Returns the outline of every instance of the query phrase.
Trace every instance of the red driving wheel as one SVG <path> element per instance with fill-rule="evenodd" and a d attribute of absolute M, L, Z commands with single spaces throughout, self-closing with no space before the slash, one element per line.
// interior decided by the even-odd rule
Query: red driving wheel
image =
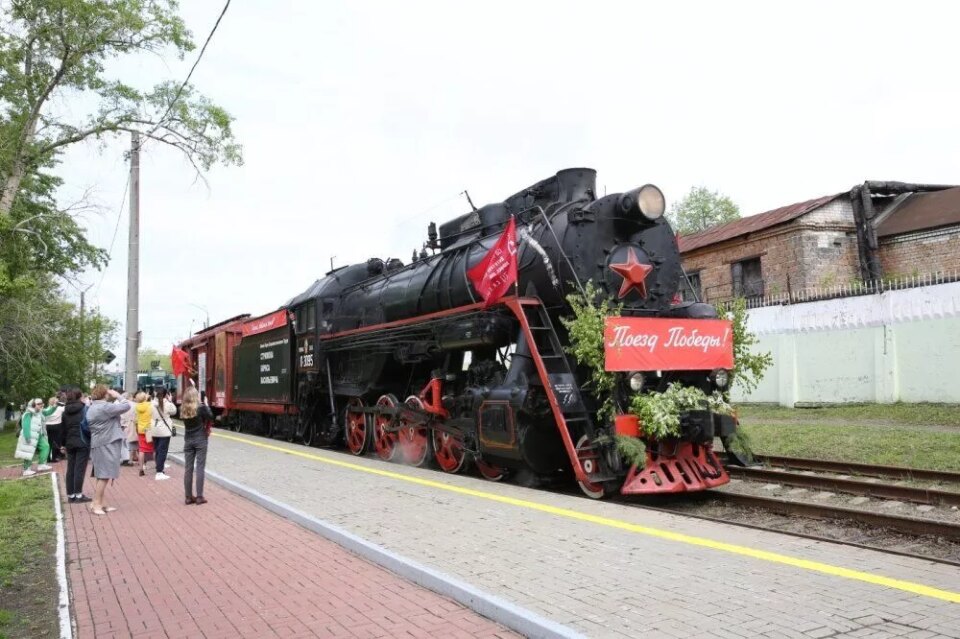
<path fill-rule="evenodd" d="M 373 442 L 376 453 L 382 459 L 388 461 L 392 460 L 396 454 L 398 437 L 396 432 L 389 432 L 385 429 L 390 426 L 394 415 L 384 414 L 378 411 L 374 416 Z M 376 405 L 377 409 L 390 408 L 396 408 L 399 403 L 396 397 L 390 393 L 380 397 Z"/>
<path fill-rule="evenodd" d="M 400 423 L 402 427 L 398 434 L 402 461 L 406 464 L 422 468 L 430 458 L 430 447 L 431 439 L 428 427 L 416 425 L 401 418 Z M 423 403 L 417 396 L 411 396 L 405 401 L 405 405 L 413 409 L 423 410 Z"/>
<path fill-rule="evenodd" d="M 352 397 L 348 402 L 345 409 L 346 443 L 350 452 L 355 455 L 362 455 L 366 452 L 368 443 L 368 432 L 366 414 L 362 412 L 363 404 L 362 400 L 357 397 Z"/>
<path fill-rule="evenodd" d="M 440 468 L 445 472 L 452 473 L 456 473 L 463 469 L 466 459 L 466 455 L 462 443 L 455 437 L 445 432 L 434 430 L 432 436 L 434 451 L 434 456 Z"/>

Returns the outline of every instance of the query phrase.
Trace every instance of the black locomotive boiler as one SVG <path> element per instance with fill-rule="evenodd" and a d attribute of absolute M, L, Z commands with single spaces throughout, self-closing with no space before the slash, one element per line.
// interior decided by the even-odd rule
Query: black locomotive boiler
<path fill-rule="evenodd" d="M 683 427 L 684 436 L 669 449 L 651 449 L 646 470 L 626 467 L 611 436 L 614 425 L 596 420 L 597 401 L 584 386 L 590 372 L 580 369 L 564 348 L 570 343 L 559 318 L 572 314 L 565 297 L 590 282 L 624 304 L 623 315 L 715 318 L 714 308 L 700 303 L 674 303 L 682 274 L 675 234 L 663 216 L 666 201 L 658 188 L 650 184 L 623 193 L 596 197 L 596 172 L 585 167 L 563 170 L 501 201 L 472 211 L 429 230 L 427 243 L 412 262 L 374 259 L 333 270 L 281 307 L 281 320 L 250 319 L 234 349 L 223 420 L 239 428 L 262 428 L 324 445 L 343 445 L 356 456 L 372 451 L 381 458 L 419 466 L 434 464 L 452 474 L 474 465 L 485 478 L 496 480 L 511 472 L 530 481 L 573 474 L 586 495 L 697 490 L 725 483 L 728 479 L 711 448 L 715 436 L 730 434 L 733 420 L 718 415 Z M 495 243 L 512 215 L 518 227 L 518 280 L 516 292 L 485 308 L 466 274 Z M 644 372 L 642 392 L 659 392 L 675 380 L 713 392 L 719 378 L 708 371 Z M 271 362 L 287 361 L 281 375 L 269 374 Z M 267 349 L 284 351 L 266 357 Z"/>

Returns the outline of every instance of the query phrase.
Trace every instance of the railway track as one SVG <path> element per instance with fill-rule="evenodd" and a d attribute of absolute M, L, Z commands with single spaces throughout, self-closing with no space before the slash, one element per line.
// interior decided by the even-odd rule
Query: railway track
<path fill-rule="evenodd" d="M 730 476 L 751 481 L 762 481 L 787 485 L 877 498 L 898 500 L 931 505 L 960 506 L 960 493 L 955 492 L 873 482 L 822 475 L 808 475 L 795 472 L 755 467 L 731 467 L 726 468 Z"/>
<path fill-rule="evenodd" d="M 836 475 L 855 475 L 884 479 L 929 481 L 960 484 L 960 473 L 903 467 L 773 456 L 761 456 L 757 460 L 775 468 L 730 466 L 726 469 L 732 477 L 754 482 L 761 482 L 887 500 L 892 500 L 935 506 L 960 507 L 960 492 L 871 481 L 858 478 L 841 477 Z M 790 498 L 761 496 L 732 490 L 717 490 L 710 495 L 723 503 L 749 508 L 755 508 L 782 515 L 855 523 L 907 534 L 960 541 L 960 524 L 941 520 L 884 513 L 873 509 L 860 509 Z M 811 471 L 830 474 L 810 474 L 797 471 Z"/>
<path fill-rule="evenodd" d="M 727 503 L 745 507 L 758 508 L 784 515 L 792 515 L 818 519 L 828 519 L 844 521 L 852 521 L 867 525 L 913 535 L 938 537 L 960 542 L 960 525 L 936 520 L 887 514 L 878 512 L 809 502 L 751 495 L 718 490 L 711 493 L 711 497 Z"/>
<path fill-rule="evenodd" d="M 772 466 L 798 470 L 805 470 L 886 478 L 905 480 L 934 481 L 960 484 L 960 472 L 941 471 L 895 466 L 875 465 L 858 463 L 778 456 L 757 456 L 757 461 Z"/>

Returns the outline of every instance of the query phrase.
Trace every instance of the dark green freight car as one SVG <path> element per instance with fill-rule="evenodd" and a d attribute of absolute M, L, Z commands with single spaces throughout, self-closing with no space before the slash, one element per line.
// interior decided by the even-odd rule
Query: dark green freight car
<path fill-rule="evenodd" d="M 233 398 L 235 402 L 276 403 L 292 403 L 291 379 L 292 344 L 287 324 L 275 329 L 251 335 L 245 335 L 235 349 L 233 366 L 234 378 Z"/>

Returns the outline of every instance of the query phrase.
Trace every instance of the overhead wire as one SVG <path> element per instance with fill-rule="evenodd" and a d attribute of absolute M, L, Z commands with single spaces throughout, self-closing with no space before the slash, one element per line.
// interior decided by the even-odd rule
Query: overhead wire
<path fill-rule="evenodd" d="M 107 264 L 104 268 L 95 293 L 95 297 L 99 296 L 99 293 L 112 257 L 116 238 L 118 233 L 119 226 L 127 199 L 127 195 L 130 183 L 130 175 L 128 171 L 120 206 L 118 210 L 117 217 L 113 234 L 107 254 Z"/>
<path fill-rule="evenodd" d="M 202 58 L 207 48 L 221 21 L 231 4 L 231 0 L 227 0 L 223 8 L 205 41 L 198 55 L 186 77 L 179 87 L 175 95 L 168 105 L 166 110 L 163 115 L 146 135 L 149 138 L 161 125 L 178 101 Z"/>

